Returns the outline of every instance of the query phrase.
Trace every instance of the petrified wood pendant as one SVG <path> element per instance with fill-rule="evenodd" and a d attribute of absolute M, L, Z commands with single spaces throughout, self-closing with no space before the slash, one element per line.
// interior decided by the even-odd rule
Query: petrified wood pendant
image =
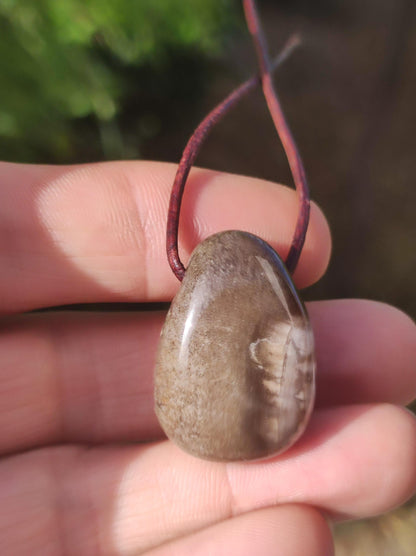
<path fill-rule="evenodd" d="M 280 258 L 266 242 L 251 234 L 239 231 L 228 231 L 213 235 L 197 246 L 193 253 L 180 289 L 172 303 L 161 334 L 155 377 L 155 409 L 161 425 L 168 437 L 186 451 L 198 457 L 222 461 L 250 460 L 271 456 L 288 448 L 304 431 L 313 405 L 315 386 L 315 364 L 313 335 L 307 314 L 288 273 Z"/>

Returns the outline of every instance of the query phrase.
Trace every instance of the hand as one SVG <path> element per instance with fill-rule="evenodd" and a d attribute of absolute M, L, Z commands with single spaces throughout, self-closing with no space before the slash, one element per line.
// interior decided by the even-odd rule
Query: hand
<path fill-rule="evenodd" d="M 400 311 L 379 303 L 360 300 L 313 302 L 308 306 L 316 337 L 318 366 L 317 405 L 307 432 L 289 452 L 265 462 L 223 464 L 201 461 L 185 454 L 164 438 L 153 413 L 152 380 L 155 350 L 164 316 L 163 312 L 82 312 L 66 311 L 23 314 L 30 310 L 59 305 L 89 302 L 155 301 L 171 299 L 179 285 L 168 267 L 164 250 L 167 203 L 175 167 L 167 164 L 135 162 L 69 167 L 0 164 L 0 308 L 2 312 L 0 346 L 0 553 L 7 555 L 127 555 L 143 553 L 154 555 L 320 555 L 334 553 L 328 520 L 368 516 L 383 512 L 405 501 L 416 489 L 416 418 L 399 405 L 409 402 L 416 394 L 416 326 Z M 285 257 L 298 209 L 294 191 L 259 180 L 194 169 L 188 184 L 181 219 L 181 251 L 184 262 L 198 241 L 223 228 L 245 229 L 263 237 Z M 329 229 L 319 209 L 314 205 L 306 245 L 294 278 L 300 288 L 315 281 L 324 273 L 330 254 Z"/>

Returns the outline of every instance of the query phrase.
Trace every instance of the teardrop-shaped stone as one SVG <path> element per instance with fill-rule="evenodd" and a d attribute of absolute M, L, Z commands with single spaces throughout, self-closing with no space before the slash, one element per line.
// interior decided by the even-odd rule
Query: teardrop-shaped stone
<path fill-rule="evenodd" d="M 196 456 L 213 460 L 233 461 L 263 458 L 281 452 L 292 444 L 304 430 L 313 405 L 315 364 L 313 335 L 307 314 L 288 273 L 280 258 L 268 244 L 254 235 L 239 231 L 228 231 L 211 236 L 199 245 L 193 253 L 180 289 L 172 303 L 161 334 L 155 376 L 155 409 L 161 425 L 168 437 L 186 451 Z"/>

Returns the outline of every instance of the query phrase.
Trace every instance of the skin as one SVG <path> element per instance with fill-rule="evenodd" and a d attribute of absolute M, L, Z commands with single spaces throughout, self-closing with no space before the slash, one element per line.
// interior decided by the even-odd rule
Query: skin
<path fill-rule="evenodd" d="M 186 454 L 164 439 L 153 412 L 152 379 L 155 350 L 164 316 L 163 312 L 59 312 L 23 314 L 35 308 L 85 302 L 159 301 L 171 299 L 179 285 L 167 263 L 164 248 L 167 204 L 176 166 L 157 163 L 135 162 L 63 167 L 0 164 L 0 312 L 0 495 L 0 553 L 17 555 L 212 555 L 333 555 L 330 524 L 332 520 L 373 516 L 403 503 L 416 489 L 416 424 L 414 416 L 402 407 L 416 395 L 416 326 L 406 315 L 388 305 L 362 300 L 340 300 L 310 303 L 308 307 L 316 338 L 318 363 L 317 406 L 306 433 L 289 452 L 266 462 L 222 464 L 198 460 Z M 193 247 L 206 236 L 226 228 L 243 229 L 263 237 L 285 258 L 290 242 L 297 211 L 296 195 L 286 188 L 254 179 L 196 170 L 192 171 L 181 216 L 180 250 L 185 264 Z M 331 242 L 328 226 L 320 210 L 312 205 L 310 229 L 294 279 L 299 288 L 315 282 L 324 272 L 329 259 Z"/>

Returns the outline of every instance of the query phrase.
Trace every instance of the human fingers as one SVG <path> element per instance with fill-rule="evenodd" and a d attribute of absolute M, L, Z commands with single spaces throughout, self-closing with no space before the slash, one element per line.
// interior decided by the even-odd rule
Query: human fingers
<path fill-rule="evenodd" d="M 0 454 L 61 442 L 83 442 L 88 443 L 142 441 L 162 436 L 153 408 L 153 376 L 155 351 L 165 313 L 144 312 L 140 313 L 89 313 L 65 312 L 19 315 L 0 320 Z"/>
<path fill-rule="evenodd" d="M 2 230 L 0 241 L 0 262 L 2 270 L 0 278 L 0 312 L 20 311 L 47 306 L 86 302 L 167 300 L 171 298 L 179 285 L 168 265 L 165 250 L 165 236 L 168 200 L 176 169 L 176 165 L 154 162 L 113 162 L 109 163 L 74 166 L 37 166 L 0 163 L 0 223 Z M 185 263 L 194 247 L 209 234 L 226 229 L 241 229 L 253 232 L 272 244 L 284 258 L 291 242 L 298 210 L 298 202 L 295 192 L 285 187 L 261 180 L 199 169 L 195 169 L 190 176 L 184 199 L 180 228 L 180 250 Z M 320 210 L 313 205 L 310 226 L 295 279 L 299 286 L 303 287 L 317 280 L 325 272 L 330 252 L 330 238 L 328 226 Z"/>
<path fill-rule="evenodd" d="M 406 500 L 416 489 L 416 425 L 414 417 L 408 411 L 392 406 L 353 406 L 320 410 L 313 416 L 311 426 L 295 447 L 282 456 L 263 462 L 226 464 L 203 461 L 185 454 L 168 441 L 153 444 L 124 447 L 83 448 L 67 446 L 48 448 L 5 458 L 0 463 L 0 489 L 3 503 L 0 507 L 0 539 L 7 539 L 5 554 L 41 554 L 39 547 L 58 545 L 62 553 L 82 555 L 103 552 L 121 554 L 140 553 L 185 535 L 189 535 L 224 520 L 264 508 L 290 503 L 308 504 L 334 516 L 352 518 L 368 516 L 386 511 Z"/>
<path fill-rule="evenodd" d="M 209 556 L 214 554 L 218 556 L 252 556 L 256 554 L 263 556 L 327 556 L 334 555 L 334 547 L 330 528 L 325 520 L 318 511 L 311 507 L 299 505 L 283 505 L 259 510 L 226 520 L 190 535 L 172 541 L 146 553 L 147 556 Z"/>
<path fill-rule="evenodd" d="M 62 442 L 94 443 L 149 440 L 163 436 L 153 410 L 153 377 L 157 344 L 165 313 L 108 313 L 58 312 L 17 316 L 4 320 L 0 330 L 0 452 L 5 453 L 41 445 Z M 335 300 L 308 304 L 315 334 L 318 364 L 317 379 L 317 406 L 375 402 L 406 403 L 416 395 L 416 326 L 405 314 L 387 305 L 363 300 Z"/>
<path fill-rule="evenodd" d="M 324 406 L 351 403 L 386 402 L 408 405 L 416 396 L 416 324 L 405 313 L 387 304 L 366 300 L 344 299 L 309 303 L 309 311 L 316 340 L 317 365 L 318 371 L 317 405 Z"/>

